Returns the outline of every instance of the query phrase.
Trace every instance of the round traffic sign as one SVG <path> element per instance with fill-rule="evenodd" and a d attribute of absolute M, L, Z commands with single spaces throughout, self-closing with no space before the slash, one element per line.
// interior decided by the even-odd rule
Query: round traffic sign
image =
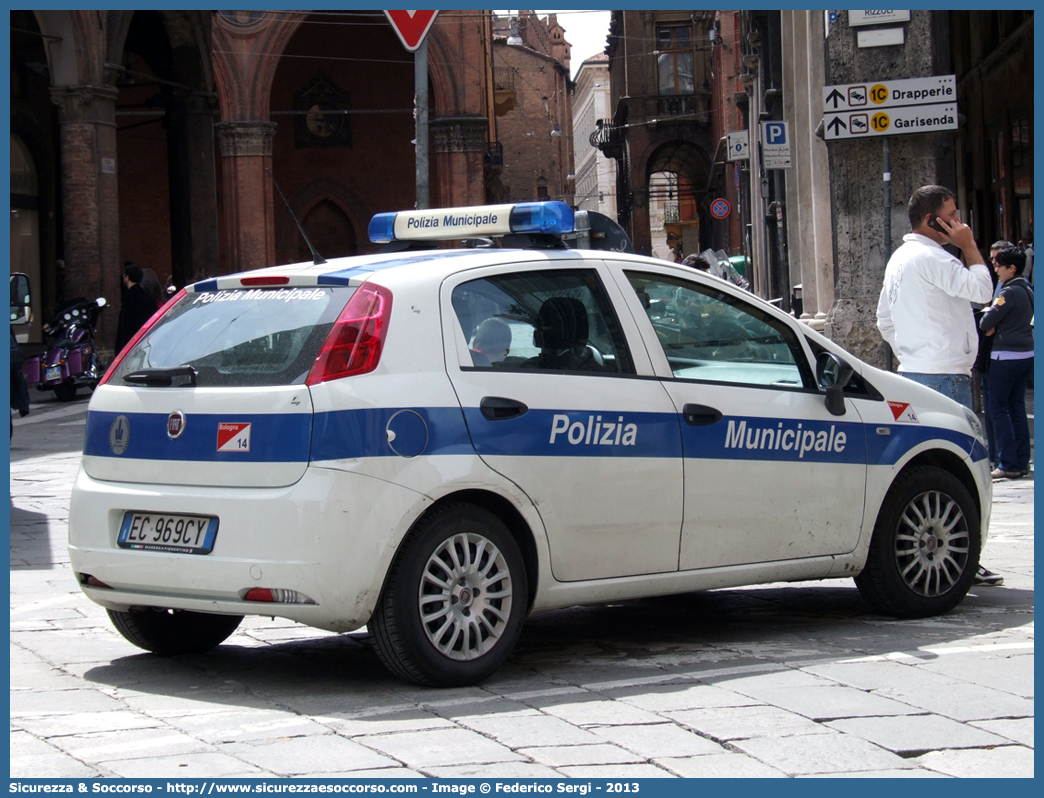
<path fill-rule="evenodd" d="M 887 101 L 889 94 L 889 90 L 884 84 L 878 83 L 871 87 L 869 94 L 871 101 L 879 105 Z"/>
<path fill-rule="evenodd" d="M 711 206 L 711 215 L 717 219 L 725 219 L 729 214 L 731 209 L 728 201 L 723 198 L 719 198 L 712 201 Z"/>

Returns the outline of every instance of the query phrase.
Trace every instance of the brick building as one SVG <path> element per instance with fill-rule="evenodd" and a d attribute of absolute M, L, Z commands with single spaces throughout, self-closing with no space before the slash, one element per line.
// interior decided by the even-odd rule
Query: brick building
<path fill-rule="evenodd" d="M 10 268 L 32 274 L 37 321 L 65 297 L 104 295 L 115 308 L 102 316 L 100 343 L 114 339 L 122 262 L 133 259 L 179 286 L 196 278 L 308 258 L 307 249 L 268 172 L 325 258 L 371 250 L 365 230 L 373 213 L 412 207 L 415 201 L 414 58 L 404 50 L 381 11 L 272 12 L 258 11 L 56 11 L 12 11 L 11 54 L 12 218 L 18 242 Z M 488 11 L 441 11 L 429 35 L 430 203 L 434 206 L 483 204 L 496 140 L 492 95 L 491 29 Z M 40 342 L 38 321 L 30 341 Z"/>
<path fill-rule="evenodd" d="M 501 99 L 497 115 L 497 137 L 503 148 L 503 168 L 499 201 L 524 201 L 547 198 L 573 204 L 573 139 L 572 86 L 569 78 L 570 46 L 555 15 L 540 19 L 531 11 L 521 11 L 517 18 L 494 18 L 493 55 L 494 86 Z"/>

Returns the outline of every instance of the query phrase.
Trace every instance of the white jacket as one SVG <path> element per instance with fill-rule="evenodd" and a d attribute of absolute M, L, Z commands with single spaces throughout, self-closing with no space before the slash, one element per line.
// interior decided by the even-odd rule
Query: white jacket
<path fill-rule="evenodd" d="M 926 236 L 910 232 L 888 262 L 877 310 L 877 324 L 882 335 L 898 356 L 900 363 L 899 371 L 936 374 L 970 374 L 978 350 L 978 336 L 970 302 L 989 303 L 994 288 L 986 265 L 978 264 L 965 268 L 962 262 Z"/>

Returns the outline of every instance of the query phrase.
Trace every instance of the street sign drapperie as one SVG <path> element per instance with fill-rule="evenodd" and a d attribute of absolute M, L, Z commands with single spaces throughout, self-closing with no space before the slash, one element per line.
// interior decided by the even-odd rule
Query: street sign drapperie
<path fill-rule="evenodd" d="M 957 129 L 956 80 L 954 75 L 889 81 L 868 81 L 856 84 L 823 87 L 825 140 L 829 141 L 880 135 L 891 135 Z"/>
<path fill-rule="evenodd" d="M 403 45 L 410 52 L 416 51 L 424 40 L 438 13 L 438 10 L 419 10 L 409 11 L 403 10 L 389 11 L 384 12 Z"/>

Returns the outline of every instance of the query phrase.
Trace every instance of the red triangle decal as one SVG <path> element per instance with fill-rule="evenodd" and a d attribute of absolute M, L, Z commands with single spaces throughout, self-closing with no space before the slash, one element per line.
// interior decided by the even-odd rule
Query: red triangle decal
<path fill-rule="evenodd" d="M 888 403 L 895 420 L 898 420 L 901 415 L 909 408 L 909 403 L 902 403 L 890 401 Z"/>

